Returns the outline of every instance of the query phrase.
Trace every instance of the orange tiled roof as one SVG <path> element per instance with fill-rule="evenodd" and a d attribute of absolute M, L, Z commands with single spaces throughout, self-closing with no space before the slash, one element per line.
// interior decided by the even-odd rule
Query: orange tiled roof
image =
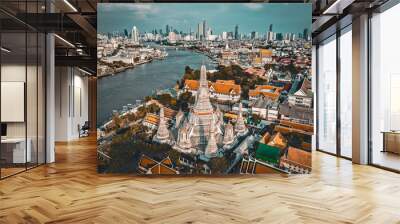
<path fill-rule="evenodd" d="M 150 170 L 152 174 L 178 174 L 180 173 L 176 170 L 172 168 L 172 162 L 169 157 L 164 158 L 161 162 L 156 161 L 149 157 L 143 154 L 139 162 L 139 167 L 142 171 L 146 172 Z"/>
<path fill-rule="evenodd" d="M 234 82 L 234 80 L 218 80 L 214 83 L 209 82 L 209 87 L 211 87 L 212 86 L 215 92 L 228 95 L 231 94 L 232 89 L 236 95 L 241 93 L 241 89 L 240 85 L 236 85 Z M 185 80 L 185 87 L 192 91 L 196 91 L 199 87 L 199 81 L 197 80 Z"/>
<path fill-rule="evenodd" d="M 267 144 L 270 139 L 271 136 L 270 136 L 269 132 L 266 132 L 262 137 L 260 141 L 262 143 Z"/>
<path fill-rule="evenodd" d="M 196 91 L 199 87 L 199 81 L 197 80 L 190 80 L 186 79 L 185 82 L 185 87 L 189 89 L 189 90 Z"/>
<path fill-rule="evenodd" d="M 287 162 L 292 164 L 294 165 L 301 166 L 305 168 L 311 169 L 311 153 L 294 147 L 289 147 L 286 159 L 285 156 L 283 157 Z"/>
<path fill-rule="evenodd" d="M 148 168 L 152 167 L 157 164 L 157 161 L 154 160 L 147 156 L 143 154 L 139 162 L 139 166 L 140 166 L 147 169 Z"/>
<path fill-rule="evenodd" d="M 167 107 L 164 107 L 164 114 L 167 119 L 172 119 L 177 113 L 178 112 L 174 110 Z"/>
<path fill-rule="evenodd" d="M 270 142 L 269 141 L 268 145 L 273 146 L 275 146 L 281 149 L 282 149 L 286 148 L 287 144 L 287 141 L 285 137 L 279 132 L 277 132 L 272 138 Z"/>
<path fill-rule="evenodd" d="M 272 51 L 270 50 L 264 49 L 260 49 L 260 56 L 263 57 L 271 57 L 272 55 Z"/>
<path fill-rule="evenodd" d="M 228 95 L 232 93 L 232 90 L 235 95 L 239 95 L 241 91 L 241 89 L 240 85 L 236 85 L 233 80 L 218 80 L 214 83 L 212 83 L 212 86 L 215 92 L 222 94 Z"/>
<path fill-rule="evenodd" d="M 262 61 L 263 60 L 259 57 L 255 57 L 253 60 L 254 63 L 261 63 Z"/>
<path fill-rule="evenodd" d="M 145 122 L 152 124 L 157 125 L 158 125 L 159 121 L 159 116 L 155 114 L 149 113 L 147 113 L 145 119 L 144 118 Z"/>
<path fill-rule="evenodd" d="M 313 125 L 310 125 L 298 123 L 290 121 L 285 120 L 281 120 L 280 123 L 281 124 L 285 126 L 287 126 L 291 128 L 297 129 L 307 132 L 313 132 L 314 130 L 314 129 Z"/>
<path fill-rule="evenodd" d="M 263 76 L 265 73 L 265 69 L 263 68 L 259 68 L 251 67 L 247 69 L 246 68 L 245 72 L 253 75 Z"/>
<path fill-rule="evenodd" d="M 229 113 L 225 113 L 224 116 L 231 119 L 237 119 L 237 115 L 235 114 Z"/>
<path fill-rule="evenodd" d="M 278 87 L 267 85 L 257 85 L 255 89 L 249 90 L 249 96 L 256 97 L 260 95 L 265 95 L 263 96 L 268 97 L 274 99 L 278 98 L 283 88 L 282 87 Z"/>
<path fill-rule="evenodd" d="M 161 162 L 163 164 L 168 166 L 172 166 L 172 162 L 170 158 L 168 157 L 164 158 Z"/>
<path fill-rule="evenodd" d="M 150 169 L 152 174 L 178 174 L 180 173 L 176 170 L 172 168 L 166 166 L 160 163 L 158 164 L 157 164 Z"/>

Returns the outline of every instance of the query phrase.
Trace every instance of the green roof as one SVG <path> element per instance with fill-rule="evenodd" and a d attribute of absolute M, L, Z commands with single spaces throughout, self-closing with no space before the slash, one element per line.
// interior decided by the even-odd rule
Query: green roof
<path fill-rule="evenodd" d="M 301 81 L 295 80 L 292 85 L 290 91 L 289 89 L 289 94 L 294 94 L 300 87 L 298 86 L 302 83 L 299 82 Z"/>
<path fill-rule="evenodd" d="M 262 143 L 259 143 L 256 152 L 256 158 L 270 163 L 277 164 L 279 163 L 280 155 L 280 149 L 276 147 L 267 145 Z"/>

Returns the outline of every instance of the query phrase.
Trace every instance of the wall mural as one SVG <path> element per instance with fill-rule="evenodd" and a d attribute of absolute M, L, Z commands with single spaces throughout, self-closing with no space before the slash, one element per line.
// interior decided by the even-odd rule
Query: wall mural
<path fill-rule="evenodd" d="M 311 66 L 311 4 L 274 4 L 258 3 L 238 4 L 198 3 L 194 4 L 184 3 L 171 4 L 149 3 L 98 3 L 98 59 L 97 63 L 98 77 L 98 149 L 98 172 L 103 173 L 130 173 L 142 175 L 210 175 L 278 173 L 283 174 L 311 173 L 311 139 L 313 132 L 313 100 Z"/>

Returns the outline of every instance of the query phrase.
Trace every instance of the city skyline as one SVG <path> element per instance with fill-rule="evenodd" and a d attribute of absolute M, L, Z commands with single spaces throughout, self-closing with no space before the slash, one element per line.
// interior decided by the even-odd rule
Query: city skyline
<path fill-rule="evenodd" d="M 303 33 L 304 29 L 310 30 L 311 18 L 311 8 L 306 4 L 296 4 L 296 6 L 285 4 L 272 4 L 256 3 L 234 4 L 219 4 L 215 3 L 211 4 L 149 4 L 124 4 L 120 3 L 106 4 L 99 4 L 99 33 L 105 33 L 122 32 L 126 29 L 131 30 L 133 26 L 137 27 L 141 33 L 150 32 L 154 30 L 166 32 L 167 25 L 180 32 L 187 33 L 191 32 L 196 34 L 199 25 L 205 20 L 207 24 L 207 28 L 211 28 L 213 33 L 220 35 L 224 32 L 231 32 L 236 33 L 236 26 L 238 26 L 238 34 L 249 34 L 255 31 L 260 35 L 264 35 L 269 29 L 270 25 L 273 25 L 273 32 L 282 33 Z M 196 8 L 196 12 L 189 11 L 194 8 Z M 223 17 L 219 16 L 223 12 Z M 281 16 L 283 15 L 292 15 L 290 16 Z"/>

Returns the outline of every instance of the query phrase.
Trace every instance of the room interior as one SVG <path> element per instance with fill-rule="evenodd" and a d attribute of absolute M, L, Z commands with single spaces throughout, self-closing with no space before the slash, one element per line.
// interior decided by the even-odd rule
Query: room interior
<path fill-rule="evenodd" d="M 220 222 L 229 223 L 317 222 L 332 223 L 397 223 L 400 219 L 399 212 L 400 204 L 395 198 L 399 197 L 400 149 L 400 104 L 396 97 L 400 92 L 400 74 L 396 52 L 400 52 L 399 33 L 395 27 L 400 19 L 400 5 L 396 0 L 360 1 L 329 0 L 301 1 L 275 1 L 271 2 L 310 3 L 313 8 L 313 74 L 316 78 L 313 88 L 315 93 L 315 131 L 313 139 L 313 169 L 310 175 L 288 176 L 241 176 L 237 178 L 221 178 L 193 177 L 188 179 L 176 178 L 147 178 L 122 175 L 99 175 L 96 170 L 97 159 L 101 159 L 96 150 L 97 79 L 96 74 L 96 2 L 123 2 L 111 0 L 94 0 L 80 1 L 72 0 L 48 1 L 5 0 L 0 2 L 0 71 L 1 91 L 0 200 L 0 222 L 10 223 L 23 222 L 69 222 L 74 223 L 92 221 L 103 223 L 117 222 L 162 223 Z M 81 136 L 82 127 L 87 121 L 89 137 Z"/>

